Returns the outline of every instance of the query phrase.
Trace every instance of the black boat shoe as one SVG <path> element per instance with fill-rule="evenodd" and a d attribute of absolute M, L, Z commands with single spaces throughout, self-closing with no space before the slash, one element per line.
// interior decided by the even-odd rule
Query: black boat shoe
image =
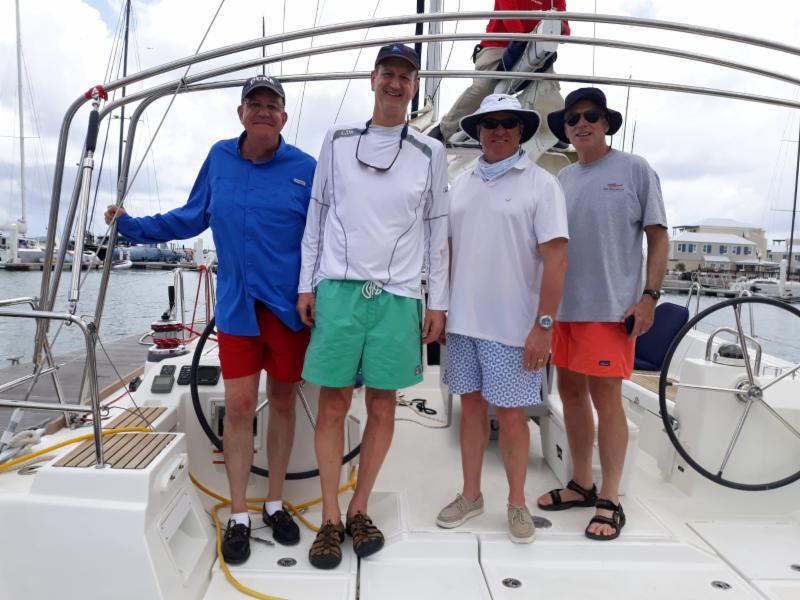
<path fill-rule="evenodd" d="M 300 534 L 298 525 L 294 522 L 291 515 L 286 510 L 279 510 L 270 516 L 264 507 L 262 512 L 264 524 L 273 529 L 273 539 L 280 544 L 285 545 L 294 545 L 298 543 L 300 539 Z"/>
<path fill-rule="evenodd" d="M 250 547 L 249 543 L 250 535 L 250 526 L 237 523 L 229 519 L 222 543 L 222 554 L 226 563 L 232 565 L 236 565 L 244 563 L 250 557 Z"/>

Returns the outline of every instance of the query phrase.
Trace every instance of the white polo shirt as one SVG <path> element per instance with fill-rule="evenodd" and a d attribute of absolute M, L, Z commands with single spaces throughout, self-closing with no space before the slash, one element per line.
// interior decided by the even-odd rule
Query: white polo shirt
<path fill-rule="evenodd" d="M 537 315 L 543 265 L 537 246 L 555 238 L 569 238 L 565 199 L 558 179 L 531 161 L 526 154 L 507 172 L 486 183 L 474 171 L 463 174 L 455 180 L 450 191 L 449 231 L 452 242 L 452 256 L 450 306 L 446 331 L 519 347 L 523 347 Z"/>
<path fill-rule="evenodd" d="M 421 272 L 424 267 L 428 274 L 428 309 L 447 310 L 448 291 L 447 194 L 447 166 L 443 144 L 410 128 L 400 148 L 402 127 L 371 127 L 365 135 L 362 126 L 335 126 L 326 134 L 315 174 L 303 241 L 299 292 L 311 292 L 323 279 L 372 281 L 394 295 L 421 298 Z M 391 167 L 387 170 L 375 169 L 370 166 Z"/>

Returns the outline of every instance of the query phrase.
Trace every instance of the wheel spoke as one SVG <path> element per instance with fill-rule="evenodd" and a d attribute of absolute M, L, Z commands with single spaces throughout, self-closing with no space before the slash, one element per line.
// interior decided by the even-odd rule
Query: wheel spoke
<path fill-rule="evenodd" d="M 737 330 L 744 358 L 748 379 L 750 386 L 755 386 L 755 381 L 747 345 L 747 340 L 744 333 L 741 321 L 741 304 L 737 304 L 733 306 Z"/>
<path fill-rule="evenodd" d="M 748 415 L 753 404 L 753 401 L 748 401 L 741 417 L 734 432 L 733 436 L 724 456 L 723 461 L 718 471 L 718 475 L 721 477 L 734 448 L 738 440 Z"/>
<path fill-rule="evenodd" d="M 677 388 L 684 387 L 682 388 L 698 389 L 706 391 L 712 391 L 729 393 L 736 394 L 741 394 L 746 393 L 746 390 L 729 388 L 724 388 L 718 387 L 684 383 L 676 382 L 670 382 L 666 385 L 672 386 Z"/>
<path fill-rule="evenodd" d="M 762 398 L 760 401 L 764 408 L 770 413 L 779 421 L 793 434 L 800 440 L 800 432 L 796 429 L 787 421 L 772 407 Z"/>
<path fill-rule="evenodd" d="M 796 372 L 800 369 L 800 364 L 797 364 L 788 371 L 783 373 L 775 379 L 766 384 L 761 387 L 762 391 L 767 389 L 780 381 Z"/>

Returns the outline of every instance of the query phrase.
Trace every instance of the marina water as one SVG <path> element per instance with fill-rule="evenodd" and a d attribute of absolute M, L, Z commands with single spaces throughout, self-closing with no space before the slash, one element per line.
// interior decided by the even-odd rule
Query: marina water
<path fill-rule="evenodd" d="M 99 338 L 105 343 L 133 334 L 143 334 L 149 330 L 150 323 L 158 319 L 168 306 L 167 287 L 173 283 L 173 272 L 158 270 L 122 270 L 113 272 L 110 280 Z M 753 312 L 756 337 L 766 353 L 796 363 L 800 362 L 800 318 L 778 308 L 758 305 Z M 0 365 L 8 365 L 7 359 L 21 357 L 21 362 L 29 362 L 32 356 L 35 322 L 31 320 L 0 318 Z M 6 298 L 39 295 L 41 272 L 0 271 L 0 297 Z M 78 314 L 93 315 L 100 279 L 100 271 L 82 272 L 84 278 Z M 83 347 L 83 337 L 77 329 L 63 326 L 53 347 L 55 355 Z M 700 328 L 708 333 L 718 326 L 734 327 L 733 310 L 728 308 L 703 321 Z M 198 276 L 197 272 L 185 271 L 184 276 L 185 299 L 187 310 L 186 320 L 190 320 L 197 287 Z M 66 271 L 62 276 L 61 290 L 55 311 L 66 311 L 67 284 L 70 273 Z M 664 294 L 661 301 L 685 305 L 687 296 Z M 720 298 L 703 296 L 700 300 L 700 310 L 720 302 Z M 742 319 L 745 332 L 749 334 L 750 319 L 747 306 L 742 310 Z M 61 325 L 55 321 L 51 326 L 50 340 Z M 691 300 L 690 312 L 694 316 L 695 298 Z"/>
<path fill-rule="evenodd" d="M 132 270 L 113 270 L 109 283 L 100 331 L 100 339 L 104 344 L 132 334 L 144 334 L 150 330 L 150 324 L 159 318 L 168 307 L 167 287 L 174 281 L 173 272 L 168 270 Z M 30 319 L 0 318 L 0 367 L 9 365 L 7 359 L 21 357 L 20 362 L 30 362 L 34 348 L 35 321 Z M 38 296 L 40 292 L 41 271 L 0 271 L 0 298 L 7 298 Z M 53 340 L 55 333 L 61 328 L 52 350 L 56 356 L 66 352 L 80 349 L 84 346 L 83 335 L 74 327 L 62 326 L 60 322 L 52 321 L 50 327 L 49 339 Z M 82 278 L 81 296 L 76 315 L 93 315 L 101 276 L 101 271 L 83 271 Z M 190 321 L 197 287 L 198 273 L 185 270 L 183 275 L 187 316 Z M 67 312 L 67 297 L 70 272 L 66 271 L 62 275 L 60 291 L 54 312 Z M 198 316 L 206 309 L 201 305 Z M 98 356 L 102 355 L 102 349 L 98 348 Z M 143 346 L 142 359 L 146 355 Z"/>

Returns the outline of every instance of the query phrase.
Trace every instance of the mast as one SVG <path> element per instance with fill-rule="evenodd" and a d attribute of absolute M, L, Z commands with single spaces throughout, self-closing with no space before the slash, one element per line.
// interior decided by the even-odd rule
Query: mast
<path fill-rule="evenodd" d="M 411 112 L 414 113 L 419 109 L 419 92 L 416 93 L 412 100 L 411 107 Z M 416 14 L 424 14 L 425 10 L 425 0 L 417 0 L 416 5 Z M 415 26 L 415 35 L 418 36 L 422 35 L 423 31 L 423 22 L 417 22 Z M 422 46 L 422 42 L 415 42 L 414 48 L 418 56 L 421 56 Z"/>
<path fill-rule="evenodd" d="M 125 25 L 123 49 L 123 68 L 122 77 L 127 77 L 128 49 L 131 0 L 126 0 L 125 15 Z M 125 110 L 124 103 L 120 108 L 120 129 L 119 140 L 118 163 L 117 174 L 121 173 L 122 169 L 124 134 Z M 126 88 L 123 86 L 121 90 L 121 98 L 125 97 Z"/>
<path fill-rule="evenodd" d="M 788 245 L 788 263 L 787 267 L 788 277 L 791 278 L 792 255 L 795 226 L 795 222 L 797 211 L 798 187 L 798 176 L 800 176 L 800 124 L 798 127 L 798 145 L 796 163 L 794 193 L 792 211 L 791 227 Z"/>
<path fill-rule="evenodd" d="M 21 36 L 20 19 L 19 0 L 15 0 L 16 30 L 17 72 L 17 86 L 19 122 L 20 158 L 20 177 L 21 199 L 21 216 L 20 221 L 22 224 L 21 233 L 25 233 L 26 229 L 26 195 L 25 172 L 25 156 L 24 141 L 25 137 L 24 128 L 23 103 L 22 80 L 22 55 Z"/>
<path fill-rule="evenodd" d="M 425 98 L 431 97 L 432 109 L 431 122 L 436 122 L 438 119 L 438 102 L 441 79 L 427 77 L 425 83 Z M 429 70 L 441 70 L 441 50 L 442 46 L 441 42 L 429 42 L 427 45 L 426 68 Z M 442 32 L 442 21 L 430 22 L 428 26 L 428 33 L 433 34 L 438 34 Z M 430 12 L 433 14 L 441 12 L 442 6 L 442 0 L 431 0 L 430 5 Z"/>

